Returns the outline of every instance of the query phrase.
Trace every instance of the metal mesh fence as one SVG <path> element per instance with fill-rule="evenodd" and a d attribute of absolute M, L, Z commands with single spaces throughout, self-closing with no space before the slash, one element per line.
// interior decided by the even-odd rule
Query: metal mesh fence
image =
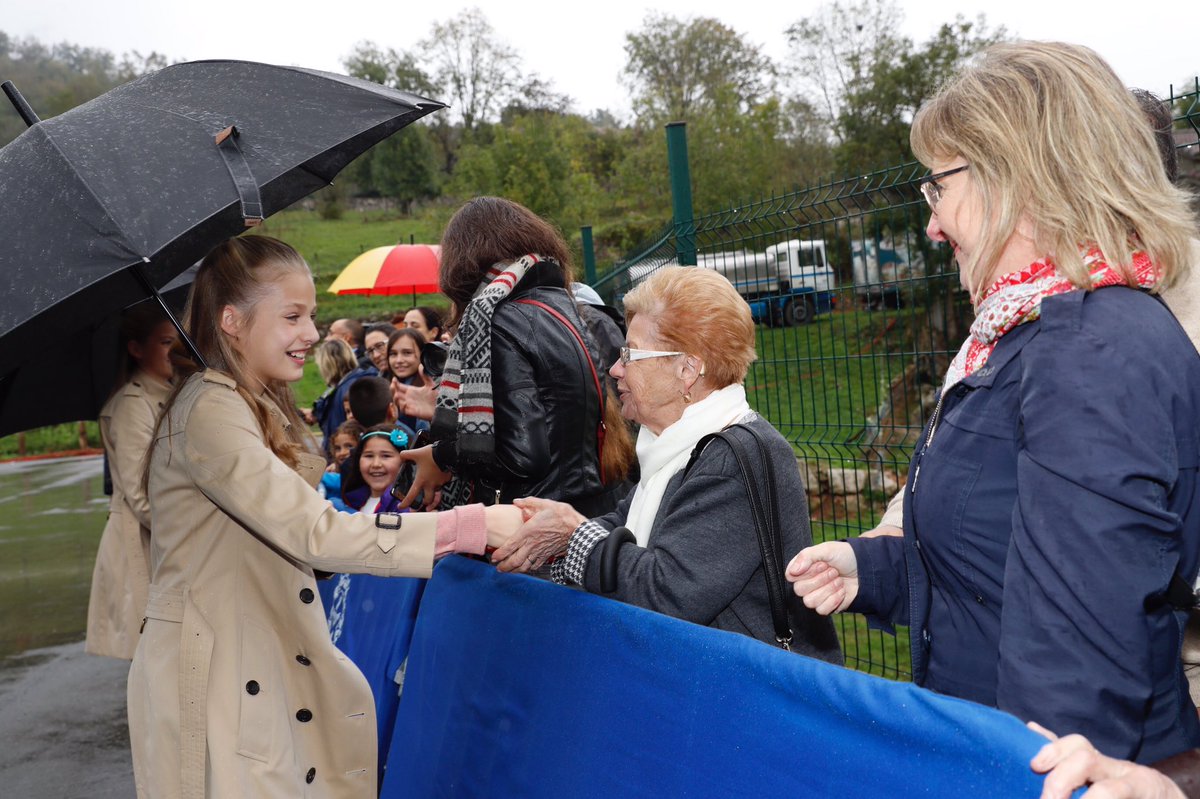
<path fill-rule="evenodd" d="M 750 403 L 793 444 L 808 493 L 815 541 L 853 536 L 875 527 L 889 499 L 904 485 L 909 459 L 951 358 L 967 334 L 973 312 L 948 248 L 925 237 L 928 210 L 916 181 L 927 172 L 919 164 L 909 163 L 700 216 L 690 224 L 668 227 L 657 238 L 603 275 L 594 286 L 605 300 L 619 308 L 625 293 L 660 267 L 676 264 L 677 246 L 694 242 L 698 268 L 715 269 L 728 277 L 748 301 L 755 316 L 758 358 L 745 381 Z M 885 677 L 909 679 L 910 665 L 907 629 L 894 636 L 868 629 L 863 617 L 844 613 L 837 622 L 849 666 Z M 1175 136 L 1183 172 L 1198 159 L 1199 85 L 1170 99 L 1181 124 Z"/>

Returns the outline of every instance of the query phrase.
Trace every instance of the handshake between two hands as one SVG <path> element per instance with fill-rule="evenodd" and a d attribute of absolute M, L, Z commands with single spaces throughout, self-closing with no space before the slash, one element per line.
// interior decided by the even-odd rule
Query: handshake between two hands
<path fill-rule="evenodd" d="M 492 562 L 503 572 L 524 573 L 538 569 L 565 553 L 571 533 L 586 520 L 570 504 L 537 498 L 515 499 L 512 505 L 496 505 L 488 508 L 488 546 L 496 549 L 491 554 Z"/>

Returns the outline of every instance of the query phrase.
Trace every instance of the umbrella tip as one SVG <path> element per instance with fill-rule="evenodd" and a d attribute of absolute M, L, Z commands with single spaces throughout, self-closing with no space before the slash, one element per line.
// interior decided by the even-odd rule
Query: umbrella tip
<path fill-rule="evenodd" d="M 20 116 L 27 126 L 31 127 L 35 124 L 41 121 L 15 86 L 11 81 L 4 81 L 0 87 L 11 102 Z"/>

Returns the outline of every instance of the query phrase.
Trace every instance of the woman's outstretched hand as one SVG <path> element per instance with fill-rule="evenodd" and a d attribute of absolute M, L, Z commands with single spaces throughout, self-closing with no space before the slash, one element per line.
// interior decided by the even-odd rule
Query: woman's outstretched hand
<path fill-rule="evenodd" d="M 512 505 L 497 504 L 485 508 L 485 514 L 487 529 L 487 547 L 501 547 L 512 538 L 524 522 L 523 514 L 520 509 Z"/>
<path fill-rule="evenodd" d="M 411 488 L 400 503 L 400 508 L 409 508 L 418 496 L 424 493 L 425 510 L 435 510 L 440 502 L 440 490 L 451 478 L 453 474 L 441 470 L 434 462 L 431 445 L 411 450 L 405 450 L 400 453 L 401 461 L 415 463 L 416 471 Z"/>
<path fill-rule="evenodd" d="M 549 558 L 564 555 L 571 533 L 586 519 L 569 504 L 536 498 L 523 498 L 514 500 L 513 504 L 523 512 L 525 523 L 517 533 L 492 554 L 492 560 L 500 571 L 523 573 L 540 568 Z"/>
<path fill-rule="evenodd" d="M 790 561 L 786 569 L 785 576 L 793 585 L 793 589 L 797 596 L 803 599 L 805 605 L 823 616 L 846 610 L 859 592 L 856 555 L 850 545 L 844 542 L 827 542 L 805 548 Z"/>

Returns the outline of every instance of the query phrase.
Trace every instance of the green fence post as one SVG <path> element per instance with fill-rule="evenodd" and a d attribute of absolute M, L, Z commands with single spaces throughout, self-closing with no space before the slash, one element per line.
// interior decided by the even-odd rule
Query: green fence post
<path fill-rule="evenodd" d="M 696 265 L 696 250 L 686 133 L 686 122 L 674 122 L 666 125 L 668 160 L 673 211 L 673 222 L 676 239 L 676 258 L 679 265 Z"/>
<path fill-rule="evenodd" d="M 585 282 L 590 285 L 594 284 L 597 280 L 594 248 L 592 232 L 592 226 L 581 226 L 581 241 L 585 275 Z"/>

